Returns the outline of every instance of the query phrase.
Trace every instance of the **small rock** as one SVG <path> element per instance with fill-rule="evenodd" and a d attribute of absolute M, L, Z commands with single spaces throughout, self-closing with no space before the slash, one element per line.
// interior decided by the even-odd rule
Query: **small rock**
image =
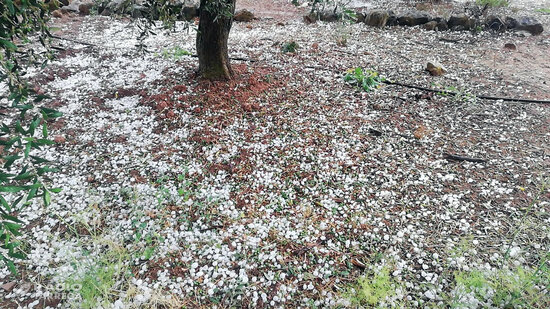
<path fill-rule="evenodd" d="M 488 29 L 494 30 L 497 31 L 503 31 L 507 29 L 508 28 L 504 19 L 501 17 L 495 15 L 491 15 L 486 18 L 485 23 Z"/>
<path fill-rule="evenodd" d="M 455 31 L 463 31 L 467 30 L 467 28 L 461 25 L 458 25 L 451 27 L 450 30 Z"/>
<path fill-rule="evenodd" d="M 175 117 L 176 115 L 174 111 L 172 110 L 170 110 L 166 112 L 166 118 L 170 119 Z"/>
<path fill-rule="evenodd" d="M 62 6 L 61 9 L 63 11 L 73 13 L 78 13 L 79 9 L 79 4 L 75 2 L 68 5 Z"/>
<path fill-rule="evenodd" d="M 449 29 L 450 28 L 454 30 L 470 30 L 474 28 L 475 24 L 475 19 L 470 18 L 470 17 L 465 14 L 458 14 L 460 15 L 455 15 L 451 16 L 448 22 Z"/>
<path fill-rule="evenodd" d="M 91 183 L 95 181 L 95 178 L 92 176 L 88 176 L 87 178 L 87 182 Z"/>
<path fill-rule="evenodd" d="M 54 139 L 53 139 L 55 143 L 64 143 L 66 140 L 66 138 L 62 136 L 58 135 L 59 136 L 55 136 Z"/>
<path fill-rule="evenodd" d="M 414 10 L 412 10 L 404 13 L 400 16 L 397 19 L 399 25 L 410 26 L 414 26 L 421 25 L 427 23 L 432 19 L 430 15 L 427 13 Z"/>
<path fill-rule="evenodd" d="M 517 50 L 517 48 L 515 44 L 511 43 L 507 43 L 504 45 L 504 49 L 513 51 Z"/>
<path fill-rule="evenodd" d="M 426 30 L 431 31 L 432 31 L 436 29 L 438 25 L 438 22 L 434 20 L 435 21 L 431 21 L 421 26 Z"/>
<path fill-rule="evenodd" d="M 439 63 L 436 61 L 430 61 L 427 63 L 426 70 L 433 76 L 440 76 L 446 73 L 446 69 Z"/>
<path fill-rule="evenodd" d="M 108 8 L 106 8 L 102 10 L 100 14 L 102 16 L 110 16 L 112 13 L 110 9 Z"/>
<path fill-rule="evenodd" d="M 516 30 L 525 31 L 529 32 L 532 35 L 538 35 L 542 33 L 544 31 L 543 26 L 539 21 L 532 17 L 520 17 L 517 21 L 517 25 L 515 28 Z"/>
<path fill-rule="evenodd" d="M 356 12 L 356 23 L 364 23 L 366 20 L 366 14 L 362 12 Z"/>
<path fill-rule="evenodd" d="M 235 13 L 233 19 L 238 22 L 249 22 L 256 18 L 255 17 L 253 13 L 245 9 L 242 9 Z"/>
<path fill-rule="evenodd" d="M 365 18 L 365 22 L 368 26 L 377 27 L 381 28 L 382 27 L 386 26 L 390 16 L 389 12 L 385 10 L 373 10 L 367 14 Z"/>
<path fill-rule="evenodd" d="M 325 11 L 321 12 L 319 16 L 319 20 L 326 22 L 335 22 L 340 20 L 342 15 L 331 10 L 329 11 Z"/>
<path fill-rule="evenodd" d="M 90 14 L 90 12 L 93 6 L 93 3 L 81 3 L 78 7 L 80 14 L 85 16 Z"/>
<path fill-rule="evenodd" d="M 449 29 L 448 24 L 446 20 L 442 18 L 436 18 L 437 23 L 436 30 L 441 31 L 445 31 Z"/>
<path fill-rule="evenodd" d="M 61 5 L 60 5 L 59 1 L 56 0 L 52 0 L 47 3 L 48 7 L 49 10 L 53 12 L 54 11 L 60 8 Z"/>
<path fill-rule="evenodd" d="M 63 16 L 63 12 L 59 9 L 56 10 L 52 12 L 52 16 L 56 18 L 62 18 Z"/>
<path fill-rule="evenodd" d="M 391 10 L 388 11 L 389 15 L 389 18 L 386 24 L 386 26 L 397 26 L 398 24 L 398 18 L 396 14 Z"/>
<path fill-rule="evenodd" d="M 9 293 L 10 292 L 14 289 L 16 283 L 15 281 L 11 281 L 11 282 L 6 283 L 1 286 L 2 289 Z"/>
<path fill-rule="evenodd" d="M 315 12 L 311 12 L 308 14 L 303 16 L 304 22 L 307 24 L 315 23 L 319 18 L 318 14 L 314 13 Z"/>
<path fill-rule="evenodd" d="M 504 21 L 508 29 L 513 29 L 517 27 L 518 25 L 518 23 L 516 19 L 511 17 L 507 16 Z"/>
<path fill-rule="evenodd" d="M 147 9 L 143 6 L 137 5 L 133 5 L 130 15 L 133 17 L 131 18 L 139 18 L 143 17 Z"/>
<path fill-rule="evenodd" d="M 199 11 L 197 6 L 193 5 L 188 5 L 190 6 L 184 6 L 182 9 L 182 15 L 185 20 L 189 21 L 199 16 Z"/>

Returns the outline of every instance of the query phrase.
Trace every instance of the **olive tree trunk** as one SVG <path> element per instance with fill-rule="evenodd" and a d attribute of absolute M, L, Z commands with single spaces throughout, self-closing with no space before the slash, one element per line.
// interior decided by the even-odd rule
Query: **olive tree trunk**
<path fill-rule="evenodd" d="M 199 25 L 196 42 L 197 51 L 199 62 L 199 70 L 201 77 L 212 80 L 227 80 L 233 78 L 233 71 L 230 64 L 228 53 L 228 38 L 232 23 L 236 0 L 200 0 L 200 6 Z"/>

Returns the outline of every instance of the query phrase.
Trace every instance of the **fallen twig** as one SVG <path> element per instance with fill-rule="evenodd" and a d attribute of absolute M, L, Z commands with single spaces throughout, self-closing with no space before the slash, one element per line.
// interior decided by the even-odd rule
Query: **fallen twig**
<path fill-rule="evenodd" d="M 225 226 L 223 225 L 213 225 L 213 226 L 206 228 L 200 230 L 200 232 L 204 232 L 216 229 L 222 228 Z"/>
<path fill-rule="evenodd" d="M 482 163 L 487 162 L 487 160 L 483 159 L 467 157 L 455 155 L 447 153 L 444 153 L 445 159 L 449 160 L 458 161 L 465 161 L 469 162 Z"/>
<path fill-rule="evenodd" d="M 458 93 L 451 91 L 433 89 L 424 87 L 418 86 L 397 82 L 386 80 L 382 82 L 389 85 L 395 85 L 408 88 L 431 92 L 439 94 L 451 95 L 455 96 L 459 94 Z M 544 100 L 525 99 L 517 98 L 513 98 L 499 97 L 479 95 L 474 95 L 474 96 L 481 99 L 494 100 L 500 100 L 510 102 L 532 103 L 543 104 L 550 104 L 550 101 Z"/>
<path fill-rule="evenodd" d="M 98 45 L 91 43 L 81 41 L 69 38 L 62 37 L 54 35 L 51 36 L 51 37 L 56 39 L 68 41 L 83 45 L 98 47 L 99 47 Z"/>

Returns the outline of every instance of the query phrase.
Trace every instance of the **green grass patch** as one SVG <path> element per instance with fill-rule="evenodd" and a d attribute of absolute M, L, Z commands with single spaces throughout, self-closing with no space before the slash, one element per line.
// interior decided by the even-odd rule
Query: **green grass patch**
<path fill-rule="evenodd" d="M 281 51 L 284 53 L 294 53 L 299 49 L 299 45 L 294 41 L 289 41 L 291 42 L 287 42 L 281 47 Z"/>
<path fill-rule="evenodd" d="M 74 301 L 74 305 L 79 308 L 88 309 L 107 306 L 118 295 L 118 291 L 125 290 L 126 286 L 123 289 L 119 286 L 121 282 L 126 282 L 125 278 L 129 275 L 130 270 L 126 264 L 131 257 L 124 248 L 111 243 L 107 252 L 102 255 L 95 258 L 92 264 L 88 265 L 75 265 L 75 274 L 66 281 L 65 286 L 76 287 L 80 289 L 70 292 L 78 294 Z M 83 271 L 78 267 L 85 267 Z"/>
<path fill-rule="evenodd" d="M 540 8 L 542 9 L 538 9 L 537 12 L 548 14 L 550 14 L 550 8 Z"/>
<path fill-rule="evenodd" d="M 387 266 L 383 266 L 380 270 L 372 272 L 363 276 L 358 279 L 356 284 L 350 288 L 347 295 L 353 306 L 360 306 L 375 307 L 383 303 L 393 302 L 393 300 L 398 294 L 399 290 L 403 290 L 400 284 L 394 279 L 392 277 L 390 273 L 390 268 Z"/>
<path fill-rule="evenodd" d="M 162 57 L 168 59 L 172 59 L 177 61 L 186 56 L 190 56 L 193 54 L 192 53 L 180 47 L 176 46 L 171 48 L 165 49 L 161 52 Z"/>
<path fill-rule="evenodd" d="M 550 307 L 550 270 L 547 256 L 536 269 L 532 269 L 520 266 L 513 269 L 498 269 L 491 271 L 483 271 L 477 270 L 454 272 L 455 287 L 451 292 L 448 301 L 450 308 L 491 307 L 504 308 L 546 308 Z"/>
<path fill-rule="evenodd" d="M 476 0 L 476 4 L 483 6 L 487 5 L 490 7 L 506 7 L 509 5 L 509 1 L 507 0 Z"/>

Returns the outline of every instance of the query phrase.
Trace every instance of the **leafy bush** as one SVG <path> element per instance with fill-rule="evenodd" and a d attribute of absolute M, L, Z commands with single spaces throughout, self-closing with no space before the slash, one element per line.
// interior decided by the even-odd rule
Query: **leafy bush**
<path fill-rule="evenodd" d="M 15 214 L 35 198 L 41 198 L 47 206 L 50 202 L 52 192 L 58 192 L 61 190 L 46 188 L 47 174 L 55 170 L 47 159 L 33 155 L 33 150 L 55 143 L 48 139 L 47 121 L 62 115 L 57 111 L 36 105 L 48 96 L 35 93 L 32 89 L 21 77 L 26 64 L 45 64 L 50 57 L 48 36 L 51 36 L 46 25 L 49 10 L 42 1 L 36 0 L 17 1 L 11 0 L 2 0 L 0 4 L 0 74 L 0 84 L 8 87 L 9 96 L 0 96 L 0 104 L 8 103 L 0 106 L 0 113 L 3 117 L 0 126 L 0 206 L 0 259 L 14 274 L 16 271 L 13 259 L 26 257 L 19 247 L 20 243 L 16 239 L 20 234 L 22 223 Z M 29 42 L 29 35 L 39 33 L 38 38 L 48 52 L 38 53 L 31 48 L 24 48 L 24 43 Z"/>
<path fill-rule="evenodd" d="M 364 69 L 360 67 L 356 67 L 358 68 L 348 70 L 344 78 L 345 81 L 362 89 L 365 91 L 369 92 L 376 88 L 380 87 L 382 82 L 384 81 L 384 78 L 380 77 L 378 73 L 374 71 Z"/>

